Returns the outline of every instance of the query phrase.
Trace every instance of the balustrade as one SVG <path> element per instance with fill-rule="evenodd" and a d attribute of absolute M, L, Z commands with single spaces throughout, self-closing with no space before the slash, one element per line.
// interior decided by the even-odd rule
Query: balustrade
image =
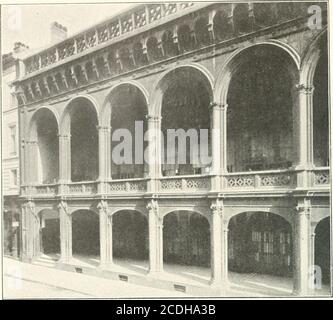
<path fill-rule="evenodd" d="M 258 189 L 267 191 L 277 189 L 292 189 L 296 187 L 296 173 L 291 170 L 276 170 L 272 171 L 266 171 L 235 173 L 229 173 L 223 176 L 225 180 L 224 188 L 220 188 L 220 191 L 245 190 L 251 191 Z M 212 175 L 202 175 L 200 176 L 181 176 L 163 177 L 158 180 L 158 193 L 175 193 L 180 192 L 185 193 L 208 192 L 211 190 Z M 58 184 L 53 184 L 25 186 L 21 187 L 22 196 L 54 196 L 59 192 L 70 195 L 93 195 L 98 194 L 98 181 L 90 182 L 86 182 L 63 183 L 61 190 Z M 111 195 L 114 194 L 127 194 L 144 193 L 148 191 L 147 186 L 149 179 L 145 178 L 137 178 L 135 179 L 125 179 L 109 180 L 106 184 L 106 193 Z M 312 187 L 320 187 L 329 188 L 330 180 L 329 173 L 329 169 L 325 167 L 312 170 L 313 176 Z"/>

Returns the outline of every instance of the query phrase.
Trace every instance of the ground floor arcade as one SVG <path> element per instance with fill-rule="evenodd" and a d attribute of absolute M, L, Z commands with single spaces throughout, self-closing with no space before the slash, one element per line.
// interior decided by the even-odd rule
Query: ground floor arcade
<path fill-rule="evenodd" d="M 64 265 L 74 266 L 78 270 L 86 269 L 107 270 L 125 278 L 130 275 L 146 278 L 172 282 L 181 290 L 188 286 L 195 286 L 209 288 L 219 288 L 222 295 L 228 294 L 230 288 L 252 288 L 259 295 L 264 292 L 278 295 L 322 293 L 324 288 L 329 287 L 330 279 L 330 226 L 328 197 L 300 198 L 286 197 L 226 198 L 215 197 L 211 199 L 190 199 L 104 200 L 100 201 L 88 200 L 72 200 L 55 203 L 48 203 L 41 201 L 29 201 L 23 207 L 23 259 L 35 262 L 46 256 Z"/>

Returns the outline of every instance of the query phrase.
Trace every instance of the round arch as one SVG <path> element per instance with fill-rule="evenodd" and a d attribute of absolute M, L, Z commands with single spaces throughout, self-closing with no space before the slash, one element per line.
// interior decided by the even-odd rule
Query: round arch
<path fill-rule="evenodd" d="M 204 267 L 209 269 L 211 261 L 210 224 L 209 219 L 204 215 L 196 211 L 182 210 L 176 210 L 170 211 L 163 216 L 163 258 L 164 264 L 172 264 Z"/>
<path fill-rule="evenodd" d="M 95 113 L 98 125 L 100 122 L 99 109 L 97 101 L 91 96 L 89 95 L 79 95 L 69 100 L 64 109 L 60 118 L 59 125 L 59 133 L 63 135 L 70 134 L 70 114 L 73 108 L 77 102 L 84 101 L 88 102 L 88 103 L 93 109 Z"/>
<path fill-rule="evenodd" d="M 28 128 L 29 128 L 29 135 L 28 135 L 30 140 L 35 140 L 37 137 L 37 123 L 38 118 L 42 112 L 44 112 L 51 113 L 56 121 L 57 127 L 59 132 L 59 130 L 60 120 L 59 115 L 56 109 L 55 109 L 51 106 L 43 106 L 39 108 L 33 113 L 33 114 L 30 120 Z"/>
<path fill-rule="evenodd" d="M 304 52 L 300 59 L 300 83 L 308 86 L 312 86 L 315 72 L 318 61 L 320 57 L 321 45 L 321 41 L 327 41 L 327 30 L 326 28 L 315 36 L 310 43 L 307 48 Z"/>
<path fill-rule="evenodd" d="M 232 216 L 228 223 L 228 270 L 238 273 L 250 273 L 267 274 L 290 277 L 293 271 L 293 251 L 292 224 L 281 215 L 274 212 L 252 211 L 244 211 Z"/>
<path fill-rule="evenodd" d="M 237 70 L 240 65 L 244 63 L 248 59 L 248 55 L 246 54 L 248 51 L 261 46 L 272 47 L 280 50 L 290 57 L 294 64 L 291 64 L 292 70 L 296 77 L 298 76 L 298 72 L 300 68 L 300 58 L 296 50 L 290 46 L 280 41 L 276 40 L 260 42 L 248 46 L 244 48 L 240 48 L 229 57 L 225 62 L 221 68 L 219 72 L 215 83 L 214 90 L 214 101 L 220 104 L 225 105 L 227 104 L 227 98 L 229 87 L 230 82 L 233 75 Z"/>
<path fill-rule="evenodd" d="M 210 71 L 202 65 L 196 63 L 184 64 L 186 65 L 177 66 L 171 69 L 169 69 L 160 76 L 157 80 L 154 86 L 152 91 L 154 94 L 150 96 L 149 105 L 150 106 L 149 113 L 150 115 L 156 117 L 160 117 L 162 109 L 162 101 L 164 92 L 167 82 L 168 78 L 171 74 L 177 70 L 186 69 L 192 70 L 196 74 L 205 82 L 212 96 L 213 94 L 214 78 Z"/>
<path fill-rule="evenodd" d="M 110 124 L 111 119 L 112 107 L 110 103 L 110 98 L 116 90 L 123 86 L 127 86 L 125 85 L 136 87 L 141 94 L 143 95 L 146 105 L 148 106 L 149 96 L 148 92 L 144 86 L 140 83 L 136 81 L 132 80 L 129 81 L 121 82 L 113 86 L 110 90 L 105 99 L 101 109 L 101 123 L 99 123 L 103 126 L 109 126 Z"/>
<path fill-rule="evenodd" d="M 315 236 L 314 259 L 314 264 L 319 267 L 322 279 L 321 280 L 323 284 L 330 284 L 330 271 L 331 249 L 331 219 L 329 215 L 319 221 L 316 226 L 314 232 Z M 318 272 L 316 269 L 316 273 Z"/>
<path fill-rule="evenodd" d="M 31 150 L 28 154 L 28 161 L 30 169 L 27 173 L 29 182 L 42 183 L 54 183 L 58 180 L 59 174 L 59 143 L 58 139 L 59 129 L 59 118 L 57 112 L 52 108 L 44 106 L 36 111 L 31 118 L 28 129 L 28 142 L 33 143 L 27 147 Z"/>

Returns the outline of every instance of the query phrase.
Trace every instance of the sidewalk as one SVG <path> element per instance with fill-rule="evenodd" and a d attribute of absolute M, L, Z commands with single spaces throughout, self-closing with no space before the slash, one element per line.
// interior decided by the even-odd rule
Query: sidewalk
<path fill-rule="evenodd" d="M 183 293 L 141 286 L 114 280 L 105 279 L 97 277 L 54 269 L 25 263 L 9 258 L 4 258 L 4 297 L 8 299 L 23 298 L 119 298 L 128 298 L 171 297 L 191 297 Z"/>

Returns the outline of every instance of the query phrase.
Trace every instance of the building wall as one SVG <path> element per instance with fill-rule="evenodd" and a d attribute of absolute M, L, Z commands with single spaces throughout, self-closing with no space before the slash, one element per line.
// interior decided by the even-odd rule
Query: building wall
<path fill-rule="evenodd" d="M 2 139 L 2 144 L 3 184 L 3 190 L 4 196 L 11 195 L 19 195 L 19 141 L 18 116 L 18 111 L 16 99 L 13 94 L 15 89 L 10 87 L 10 82 L 14 80 L 16 76 L 16 72 L 15 65 L 13 65 L 3 72 L 3 102 L 2 107 L 3 116 Z M 12 170 L 17 170 L 17 178 L 16 184 Z M 12 137 L 13 131 L 14 129 L 15 137 L 15 144 L 14 146 Z"/>

